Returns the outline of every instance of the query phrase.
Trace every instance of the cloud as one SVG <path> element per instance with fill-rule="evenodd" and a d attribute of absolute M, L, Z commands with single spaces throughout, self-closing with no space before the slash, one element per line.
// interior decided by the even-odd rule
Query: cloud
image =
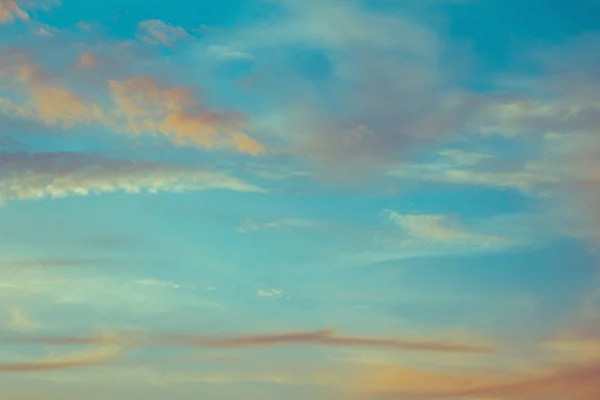
<path fill-rule="evenodd" d="M 200 292 L 192 286 L 181 285 L 177 288 L 169 284 L 147 285 L 135 283 L 136 279 L 144 282 L 144 277 L 128 275 L 123 277 L 107 275 L 95 270 L 78 270 L 76 274 L 61 270 L 42 268 L 20 268 L 12 270 L 4 271 L 0 283 L 0 301 L 4 304 L 25 304 L 61 307 L 74 307 L 80 310 L 100 311 L 109 313 L 117 318 L 126 316 L 130 319 L 132 315 L 149 316 L 169 312 L 179 308 L 193 307 L 197 309 L 214 310 L 223 309 L 224 305 L 218 302 L 205 300 Z M 127 261 L 115 265 L 128 265 Z M 107 342 L 102 337 L 103 343 Z"/>
<path fill-rule="evenodd" d="M 269 106 L 269 114 L 262 117 L 267 119 L 276 114 L 280 118 L 268 128 L 275 138 L 288 142 L 282 147 L 300 157 L 316 162 L 328 176 L 354 179 L 384 167 L 439 139 L 461 125 L 467 98 L 453 80 L 451 60 L 443 60 L 444 43 L 434 30 L 395 13 L 382 13 L 366 9 L 357 1 L 285 0 L 276 3 L 281 13 L 275 18 L 237 31 L 214 41 L 234 51 L 253 54 L 258 69 L 279 72 L 268 74 L 268 79 L 256 78 L 253 91 Z M 303 69 L 297 61 L 306 59 L 310 69 L 323 70 L 317 77 Z M 269 61 L 274 59 L 278 61 L 277 66 Z"/>
<path fill-rule="evenodd" d="M 208 336 L 184 334 L 150 334 L 143 336 L 129 335 L 117 336 L 113 339 L 106 337 L 73 337 L 51 338 L 47 337 L 9 338 L 2 339 L 7 343 L 34 343 L 52 345 L 97 344 L 115 343 L 121 346 L 154 346 L 165 347 L 178 346 L 217 349 L 237 349 L 288 346 L 358 347 L 397 350 L 426 351 L 444 353 L 485 354 L 495 352 L 497 348 L 490 344 L 479 341 L 472 340 L 468 343 L 455 340 L 430 340 L 403 338 L 393 338 L 345 335 L 330 329 L 324 330 L 246 335 L 226 336 Z"/>
<path fill-rule="evenodd" d="M 137 29 L 136 37 L 144 43 L 155 45 L 161 44 L 167 46 L 173 46 L 178 40 L 188 38 L 188 33 L 182 27 L 171 25 L 159 20 L 147 20 L 139 23 Z"/>
<path fill-rule="evenodd" d="M 210 148 L 226 148 L 253 155 L 259 155 L 265 152 L 264 146 L 241 131 L 245 120 L 239 112 L 218 112 L 200 104 L 193 89 L 188 87 L 170 85 L 158 78 L 150 76 L 132 76 L 120 79 L 109 78 L 105 83 L 106 93 L 99 89 L 91 96 L 85 96 L 70 89 L 79 83 L 70 75 L 66 82 L 50 74 L 22 53 L 11 49 L 0 62 L 0 79 L 5 80 L 12 98 L 0 98 L 0 105 L 3 111 L 20 118 L 38 119 L 47 124 L 70 128 L 83 125 L 103 126 L 113 132 L 139 134 L 162 135 L 177 145 Z M 91 70 L 98 61 L 93 55 L 86 53 L 80 55 L 76 67 Z"/>
<path fill-rule="evenodd" d="M 469 231 L 466 227 L 461 224 L 459 220 L 448 215 L 436 214 L 402 214 L 392 210 L 384 210 L 382 214 L 388 222 L 392 223 L 403 231 L 406 238 L 400 241 L 425 241 L 435 243 L 444 243 L 448 244 L 459 243 L 469 243 L 470 245 L 487 246 L 493 247 L 506 245 L 506 239 L 498 236 Z"/>
<path fill-rule="evenodd" d="M 390 170 L 386 175 L 397 178 L 454 185 L 477 186 L 503 190 L 514 190 L 529 195 L 543 195 L 556 188 L 561 184 L 566 171 L 560 167 L 545 160 L 535 161 L 527 160 L 506 162 L 486 154 L 475 153 L 458 150 L 445 150 L 437 153 L 442 158 L 434 163 L 405 165 Z"/>
<path fill-rule="evenodd" d="M 105 158 L 95 154 L 61 152 L 44 153 L 0 152 L 0 200 L 23 199 L 60 198 L 68 196 L 82 196 L 116 192 L 137 193 L 180 192 L 219 189 L 247 192 L 262 192 L 260 188 L 223 174 L 168 164 L 143 161 L 126 161 Z"/>
<path fill-rule="evenodd" d="M 593 134 L 599 124 L 600 98 L 597 91 L 600 84 L 597 68 L 600 58 L 600 53 L 597 49 L 600 42 L 600 35 L 595 33 L 581 35 L 552 46 L 536 47 L 529 56 L 530 61 L 535 62 L 542 72 L 535 77 L 513 74 L 498 85 L 503 93 L 480 98 L 478 109 L 466 129 L 475 132 L 512 137 L 553 133 L 567 134 L 573 138 L 580 135 Z"/>
<path fill-rule="evenodd" d="M 43 10 L 60 4 L 60 0 L 0 0 L 0 25 L 6 24 L 10 24 L 18 20 L 26 22 L 30 22 L 30 14 L 25 10 L 37 10 L 41 9 Z"/>
<path fill-rule="evenodd" d="M 83 258 L 79 259 L 75 258 L 47 258 L 43 259 L 26 259 L 4 260 L 0 260 L 0 268 L 15 268 L 19 269 L 24 268 L 35 268 L 39 267 L 43 268 L 48 267 L 60 267 L 87 266 L 103 265 L 111 260 L 100 258 L 93 258 L 87 259 Z"/>
<path fill-rule="evenodd" d="M 17 307 L 11 307 L 11 316 L 9 321 L 7 325 L 9 329 L 14 330 L 27 332 L 34 331 L 40 328 L 41 324 L 31 319 L 24 311 Z"/>
<path fill-rule="evenodd" d="M 547 368 L 537 371 L 527 371 L 519 373 L 509 373 L 497 371 L 481 372 L 459 372 L 425 371 L 398 366 L 392 366 L 360 372 L 355 378 L 354 382 L 359 382 L 356 388 L 348 392 L 347 398 L 390 399 L 406 398 L 417 399 L 450 399 L 464 400 L 487 399 L 516 399 L 531 400 L 543 398 L 566 398 L 576 400 L 595 400 L 600 394 L 600 389 L 595 382 L 600 371 L 600 363 L 596 362 L 576 363 Z"/>
<path fill-rule="evenodd" d="M 322 227 L 322 223 L 315 221 L 300 219 L 282 219 L 270 221 L 258 221 L 248 218 L 241 224 L 234 229 L 241 233 L 246 233 L 268 229 L 290 228 L 311 229 Z"/>
<path fill-rule="evenodd" d="M 124 117 L 128 125 L 134 133 L 151 132 L 159 132 L 171 139 L 174 143 L 182 145 L 196 145 L 207 148 L 218 147 L 234 148 L 241 152 L 255 155 L 262 154 L 265 150 L 261 144 L 239 131 L 241 124 L 241 116 L 236 113 L 219 113 L 205 109 L 197 102 L 191 91 L 183 87 L 176 87 L 167 85 L 158 79 L 141 76 L 125 80 L 112 80 L 108 82 L 110 92 L 117 106 L 116 114 Z"/>
<path fill-rule="evenodd" d="M 76 368 L 89 367 L 106 364 L 117 359 L 121 353 L 121 348 L 114 346 L 103 348 L 73 352 L 68 354 L 49 356 L 37 361 L 16 363 L 0 363 L 0 373 L 22 373 L 69 369 Z"/>
<path fill-rule="evenodd" d="M 39 119 L 47 124 L 69 127 L 84 123 L 91 123 L 105 118 L 101 105 L 92 100 L 73 91 L 48 75 L 40 66 L 35 64 L 25 54 L 12 50 L 3 53 L 6 59 L 0 57 L 0 78 L 5 79 L 9 88 L 18 95 L 24 93 L 26 100 L 21 103 L 12 102 L 12 106 L 4 111 L 12 111 L 16 116 Z"/>
<path fill-rule="evenodd" d="M 79 56 L 76 64 L 77 68 L 82 69 L 91 69 L 97 66 L 98 62 L 98 61 L 97 57 L 90 53 L 81 53 Z"/>
<path fill-rule="evenodd" d="M 14 22 L 16 20 L 29 21 L 29 14 L 23 9 L 19 5 L 16 0 L 0 0 L 0 24 L 6 24 Z"/>
<path fill-rule="evenodd" d="M 445 157 L 451 160 L 455 166 L 472 166 L 476 165 L 485 160 L 489 160 L 492 156 L 488 154 L 486 154 L 471 152 L 458 149 L 448 149 L 437 152 L 439 156 Z"/>
<path fill-rule="evenodd" d="M 269 290 L 264 289 L 260 289 L 256 292 L 258 297 L 269 298 L 280 298 L 284 293 L 283 291 L 276 289 L 267 289 Z"/>

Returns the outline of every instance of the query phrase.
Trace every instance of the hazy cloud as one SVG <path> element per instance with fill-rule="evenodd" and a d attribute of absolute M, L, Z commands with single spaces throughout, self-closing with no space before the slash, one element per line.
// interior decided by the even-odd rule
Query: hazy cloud
<path fill-rule="evenodd" d="M 41 324 L 31 319 L 23 310 L 18 307 L 12 307 L 10 311 L 11 315 L 7 325 L 9 329 L 14 330 L 27 332 L 36 330 L 40 328 Z"/>
<path fill-rule="evenodd" d="M 172 46 L 179 40 L 188 37 L 186 30 L 181 27 L 172 25 L 159 20 L 147 20 L 139 23 L 137 30 L 137 38 L 145 43 L 154 45 L 161 44 L 167 46 Z"/>

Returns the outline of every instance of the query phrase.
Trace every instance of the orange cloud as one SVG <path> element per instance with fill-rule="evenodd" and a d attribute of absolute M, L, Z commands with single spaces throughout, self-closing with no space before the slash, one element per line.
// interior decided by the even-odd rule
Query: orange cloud
<path fill-rule="evenodd" d="M 595 362 L 567 364 L 545 369 L 520 373 L 508 373 L 495 371 L 475 372 L 454 372 L 426 371 L 398 366 L 391 366 L 360 371 L 350 380 L 356 384 L 347 391 L 345 397 L 352 398 L 379 399 L 447 399 L 466 400 L 495 399 L 499 400 L 510 399 L 535 400 L 543 398 L 553 399 L 594 400 L 600 398 L 600 385 L 597 385 L 597 380 L 600 375 L 600 362 Z"/>
<path fill-rule="evenodd" d="M 0 62 L 0 77 L 5 77 L 18 84 L 20 90 L 26 94 L 28 100 L 23 104 L 18 106 L 20 115 L 34 116 L 49 124 L 58 124 L 69 127 L 82 123 L 89 123 L 105 119 L 103 111 L 99 104 L 76 93 L 65 87 L 47 75 L 42 68 L 34 63 L 21 53 L 11 52 L 7 56 L 12 60 L 4 63 Z"/>
<path fill-rule="evenodd" d="M 6 24 L 11 23 L 18 19 L 25 21 L 29 21 L 29 14 L 23 9 L 19 6 L 15 0 L 0 0 L 0 24 Z"/>
<path fill-rule="evenodd" d="M 71 128 L 79 124 L 98 124 L 109 128 L 114 132 L 141 134 L 161 134 L 175 144 L 182 146 L 195 146 L 207 148 L 226 148 L 253 155 L 259 155 L 265 152 L 264 146 L 241 131 L 243 124 L 243 118 L 238 112 L 219 112 L 209 109 L 197 101 L 195 94 L 190 87 L 169 85 L 158 78 L 147 76 L 137 76 L 119 80 L 110 78 L 106 83 L 111 102 L 98 102 L 75 92 L 66 84 L 51 76 L 22 53 L 11 51 L 0 62 L 0 79 L 4 78 L 15 97 L 23 97 L 25 101 L 17 102 L 9 98 L 2 99 L 3 108 L 20 117 L 37 118 L 48 124 Z M 76 65 L 78 68 L 91 69 L 96 66 L 97 59 L 90 54 L 85 53 L 80 55 Z"/>
<path fill-rule="evenodd" d="M 262 145 L 241 132 L 241 117 L 236 113 L 220 113 L 206 109 L 197 102 L 192 92 L 188 88 L 176 86 L 170 86 L 158 79 L 144 76 L 140 76 L 124 80 L 112 80 L 108 82 L 110 92 L 117 107 L 116 114 L 124 118 L 131 131 L 138 134 L 147 132 L 163 134 L 173 142 L 180 145 L 195 145 L 207 148 L 219 147 L 234 148 L 241 152 L 257 155 L 263 153 L 265 149 Z"/>
<path fill-rule="evenodd" d="M 427 351 L 445 353 L 489 353 L 497 350 L 494 346 L 483 343 L 468 343 L 444 340 L 432 340 L 358 336 L 339 334 L 329 328 L 325 330 L 289 332 L 285 333 L 271 333 L 250 335 L 224 336 L 209 336 L 189 334 L 174 334 L 170 335 L 154 334 L 139 336 L 126 335 L 110 337 L 82 337 L 36 338 L 5 339 L 5 341 L 23 343 L 39 343 L 53 345 L 68 345 L 85 344 L 104 345 L 113 343 L 125 346 L 177 346 L 220 349 L 233 349 L 288 346 L 362 347 L 402 350 Z"/>

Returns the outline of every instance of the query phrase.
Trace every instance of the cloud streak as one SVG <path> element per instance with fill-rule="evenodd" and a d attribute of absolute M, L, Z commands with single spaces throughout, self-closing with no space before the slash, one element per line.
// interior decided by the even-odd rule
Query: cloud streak
<path fill-rule="evenodd" d="M 281 83 L 269 75 L 269 83 L 257 78 L 254 92 L 270 101 L 271 110 L 277 109 L 278 120 L 268 126 L 276 137 L 287 141 L 287 151 L 314 162 L 330 176 L 355 179 L 409 155 L 423 146 L 436 141 L 460 126 L 468 100 L 457 87 L 448 62 L 441 67 L 443 45 L 435 31 L 402 15 L 390 15 L 365 9 L 356 1 L 288 0 L 276 3 L 280 11 L 276 18 L 224 36 L 219 44 L 237 52 L 255 54 L 259 67 L 281 71 Z M 284 58 L 288 48 L 311 49 L 310 67 L 323 71 L 318 77 L 298 71 L 297 60 Z M 277 66 L 260 64 L 261 59 L 271 60 L 277 54 L 281 62 Z M 281 92 L 281 86 L 293 97 Z"/>
<path fill-rule="evenodd" d="M 97 337 L 73 337 L 3 338 L 6 343 L 34 343 L 52 345 L 72 345 L 79 344 L 96 345 L 117 344 L 121 346 L 144 346 L 208 348 L 213 349 L 238 349 L 289 346 L 359 347 L 399 350 L 428 351 L 442 353 L 471 353 L 475 354 L 496 352 L 496 347 L 490 344 L 473 342 L 469 343 L 450 340 L 429 340 L 402 338 L 394 338 L 346 335 L 330 329 L 324 330 L 290 332 L 284 333 L 271 333 L 247 335 L 225 336 L 210 336 L 183 334 L 150 334 L 143 336 L 120 335 Z"/>
<path fill-rule="evenodd" d="M 223 174 L 168 164 L 143 161 L 125 161 L 107 158 L 94 154 L 73 153 L 65 152 L 43 153 L 1 152 L 0 157 L 0 200 L 23 199 L 60 198 L 68 196 L 82 196 L 117 192 L 138 193 L 181 192 L 203 190 L 220 189 L 247 192 L 262 192 L 260 188 Z"/>
<path fill-rule="evenodd" d="M 15 363 L 0 363 L 0 373 L 31 373 L 36 372 L 91 367 L 106 364 L 117 359 L 121 352 L 119 348 L 115 347 L 107 347 L 105 348 L 80 351 L 62 355 L 47 357 L 38 361 Z"/>

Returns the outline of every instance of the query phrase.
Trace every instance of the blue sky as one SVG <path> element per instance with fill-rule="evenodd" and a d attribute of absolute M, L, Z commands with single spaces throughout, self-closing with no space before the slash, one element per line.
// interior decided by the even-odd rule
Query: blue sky
<path fill-rule="evenodd" d="M 600 9 L 594 1 L 376 0 L 294 0 L 152 1 L 0 0 L 0 299 L 0 380 L 7 399 L 115 398 L 298 399 L 541 399 L 596 400 L 600 394 L 591 379 L 600 368 L 600 321 L 597 261 L 600 182 L 598 173 L 600 85 Z"/>

